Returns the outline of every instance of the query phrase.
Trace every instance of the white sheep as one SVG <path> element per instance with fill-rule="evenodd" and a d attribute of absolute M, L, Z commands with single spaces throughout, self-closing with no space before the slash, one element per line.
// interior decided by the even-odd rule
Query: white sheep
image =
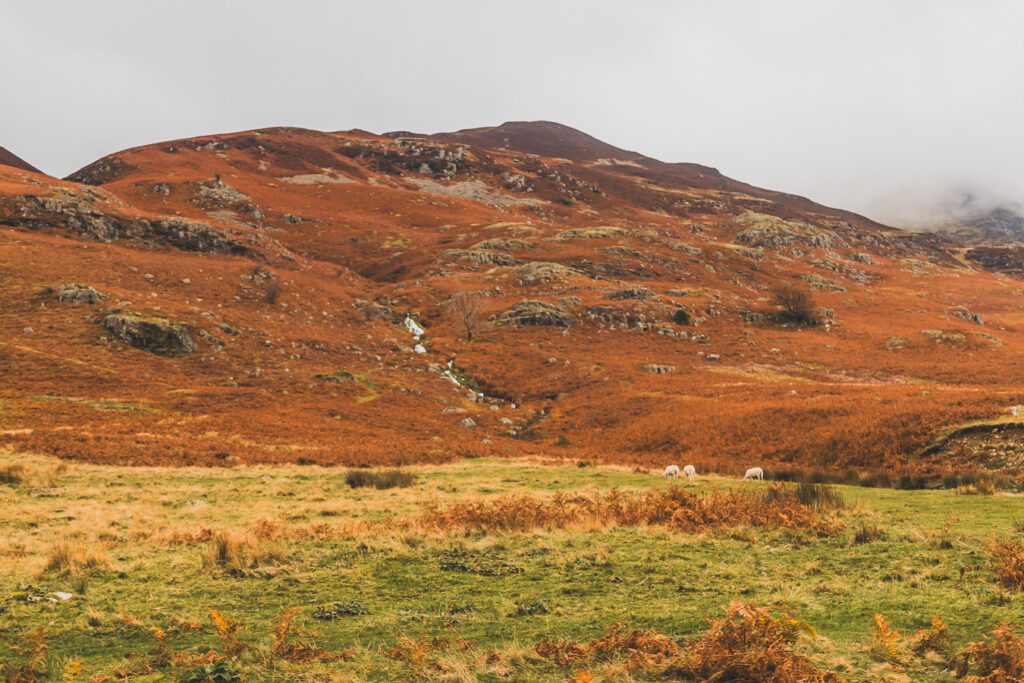
<path fill-rule="evenodd" d="M 666 467 L 663 475 L 666 478 L 678 478 L 679 476 L 680 468 L 676 465 L 671 465 Z"/>
<path fill-rule="evenodd" d="M 742 478 L 745 480 L 749 480 L 754 479 L 763 480 L 764 474 L 763 469 L 759 467 L 755 467 L 747 470 Z"/>
<path fill-rule="evenodd" d="M 684 467 L 683 472 L 684 476 L 690 481 L 696 475 L 696 468 L 692 465 L 688 465 Z"/>

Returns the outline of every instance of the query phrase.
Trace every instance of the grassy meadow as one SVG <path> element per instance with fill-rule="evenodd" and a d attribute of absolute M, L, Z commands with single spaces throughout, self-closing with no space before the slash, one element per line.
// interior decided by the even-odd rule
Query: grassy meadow
<path fill-rule="evenodd" d="M 953 681 L 958 652 L 974 641 L 989 641 L 1000 622 L 1024 622 L 1024 593 L 997 580 L 990 562 L 993 541 L 1022 537 L 1024 497 L 948 491 L 910 491 L 838 486 L 844 505 L 815 512 L 830 523 L 820 527 L 797 523 L 785 507 L 771 508 L 779 523 L 719 523 L 697 532 L 669 523 L 627 523 L 612 490 L 662 493 L 674 485 L 700 497 L 763 497 L 776 484 L 701 476 L 689 484 L 622 467 L 474 458 L 443 465 L 403 468 L 412 478 L 392 488 L 351 487 L 347 470 L 304 466 L 251 466 L 227 468 L 123 468 L 72 463 L 6 452 L 0 456 L 0 670 L 9 681 L 56 680 L 595 681 L 701 679 L 690 669 L 671 664 L 725 619 L 732 603 L 773 608 L 779 624 L 800 624 L 788 647 L 809 665 L 847 680 Z M 544 525 L 524 516 L 502 528 L 487 526 L 517 500 L 537 503 L 579 495 L 605 502 Z M 649 640 L 586 646 L 620 622 L 644 632 Z M 920 646 L 930 632 L 936 647 Z M 460 516 L 444 515 L 465 503 Z"/>

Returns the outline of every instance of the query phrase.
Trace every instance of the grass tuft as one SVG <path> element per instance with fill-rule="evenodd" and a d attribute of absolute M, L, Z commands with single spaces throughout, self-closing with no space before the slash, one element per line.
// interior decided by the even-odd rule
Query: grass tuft
<path fill-rule="evenodd" d="M 203 554 L 203 567 L 209 570 L 222 570 L 233 576 L 244 577 L 252 570 L 271 565 L 281 564 L 287 561 L 287 553 L 279 546 L 254 536 L 241 536 L 228 531 L 215 532 Z"/>
<path fill-rule="evenodd" d="M 108 566 L 108 561 L 105 555 L 96 550 L 70 544 L 66 542 L 60 542 L 52 546 L 43 569 L 43 573 L 50 573 L 72 575 L 103 569 Z"/>
<path fill-rule="evenodd" d="M 411 486 L 416 482 L 416 475 L 397 470 L 374 471 L 370 470 L 351 470 L 346 473 L 345 478 L 346 484 L 352 488 L 358 488 L 371 487 L 380 490 L 399 487 L 403 488 Z"/>

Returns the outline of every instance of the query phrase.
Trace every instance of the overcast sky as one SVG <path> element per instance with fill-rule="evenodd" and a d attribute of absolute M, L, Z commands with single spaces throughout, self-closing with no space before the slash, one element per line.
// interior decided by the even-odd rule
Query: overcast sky
<path fill-rule="evenodd" d="M 919 215 L 958 187 L 1024 201 L 1024 2 L 1013 0 L 783 0 L 459 1 L 190 0 L 140 2 L 136 0 L 4 0 L 0 7 L 4 39 L 0 87 L 0 144 L 58 177 L 118 149 L 175 138 L 277 125 L 336 130 L 351 128 L 437 132 L 518 120 L 551 119 L 580 129 L 608 142 L 668 161 L 692 161 L 714 166 L 733 178 L 901 223 Z"/>

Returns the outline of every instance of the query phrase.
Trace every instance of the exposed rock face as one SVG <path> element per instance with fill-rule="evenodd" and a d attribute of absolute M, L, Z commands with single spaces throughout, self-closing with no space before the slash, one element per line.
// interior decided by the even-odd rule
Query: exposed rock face
<path fill-rule="evenodd" d="M 61 286 L 58 292 L 58 300 L 65 303 L 80 304 L 98 304 L 106 296 L 93 287 L 79 284 L 68 283 Z"/>
<path fill-rule="evenodd" d="M 635 287 L 616 291 L 608 294 L 606 298 L 614 300 L 627 300 L 631 299 L 640 300 L 645 300 L 654 298 L 654 293 L 649 289 L 645 287 Z"/>
<path fill-rule="evenodd" d="M 582 228 L 565 230 L 560 232 L 556 235 L 556 239 L 562 240 L 583 239 L 605 239 L 621 237 L 625 237 L 629 235 L 628 231 L 622 228 L 613 226 L 599 226 L 592 228 Z"/>
<path fill-rule="evenodd" d="M 187 251 L 211 252 L 241 255 L 250 255 L 252 251 L 225 234 L 202 222 L 176 217 L 161 219 L 132 218 L 111 213 L 110 208 L 119 201 L 92 189 L 80 194 L 60 187 L 46 196 L 24 195 L 13 197 L 11 202 L 0 208 L 0 223 L 35 230 L 54 227 L 63 227 L 83 237 L 103 242 L 109 242 L 118 239 L 163 243 Z"/>
<path fill-rule="evenodd" d="M 461 181 L 455 182 L 446 185 L 426 178 L 406 178 L 407 182 L 413 184 L 421 191 L 434 194 L 483 203 L 489 206 L 500 208 L 506 208 L 521 205 L 529 205 L 538 206 L 544 203 L 538 200 L 519 198 L 503 194 L 492 189 L 481 180 Z"/>
<path fill-rule="evenodd" d="M 940 344 L 953 345 L 961 345 L 966 342 L 966 335 L 960 332 L 928 329 L 921 331 L 922 336 L 935 342 Z"/>
<path fill-rule="evenodd" d="M 676 366 L 668 364 L 645 364 L 643 367 L 644 371 L 653 374 L 666 374 L 676 372 Z"/>
<path fill-rule="evenodd" d="M 530 248 L 536 245 L 532 243 L 524 240 L 512 238 L 504 238 L 498 237 L 488 239 L 478 243 L 472 248 L 484 250 L 517 251 Z"/>
<path fill-rule="evenodd" d="M 969 249 L 965 254 L 966 259 L 989 270 L 1009 274 L 1019 275 L 1024 273 L 1024 248 L 1019 245 L 987 245 Z"/>
<path fill-rule="evenodd" d="M 736 237 L 736 241 L 749 246 L 776 249 L 798 245 L 831 249 L 847 247 L 847 243 L 833 231 L 821 229 L 805 221 L 787 220 L 775 216 L 753 212 L 747 212 L 734 220 L 731 225 L 739 229 Z"/>
<path fill-rule="evenodd" d="M 799 276 L 799 278 L 807 282 L 816 289 L 840 292 L 846 291 L 845 287 L 837 281 L 812 273 Z"/>
<path fill-rule="evenodd" d="M 575 321 L 575 317 L 567 307 L 562 305 L 548 302 L 527 300 L 516 304 L 498 317 L 498 321 L 505 324 L 565 327 L 570 327 Z"/>
<path fill-rule="evenodd" d="M 178 356 L 192 353 L 197 349 L 188 332 L 187 326 L 161 318 L 145 316 L 134 313 L 112 313 L 105 316 L 102 321 L 103 326 L 116 338 L 129 345 L 158 355 Z"/>
<path fill-rule="evenodd" d="M 984 325 L 984 319 L 980 314 L 969 311 L 970 310 L 963 306 L 956 309 L 952 312 L 952 315 L 960 319 L 979 325 Z"/>
<path fill-rule="evenodd" d="M 550 262 L 528 262 L 515 268 L 514 272 L 518 277 L 519 285 L 530 286 L 564 279 L 583 274 L 576 270 L 558 263 Z"/>
<path fill-rule="evenodd" d="M 474 248 L 466 250 L 457 249 L 446 252 L 445 256 L 458 259 L 463 260 L 475 265 L 489 265 L 510 266 L 515 264 L 516 260 L 504 253 L 481 249 Z"/>

